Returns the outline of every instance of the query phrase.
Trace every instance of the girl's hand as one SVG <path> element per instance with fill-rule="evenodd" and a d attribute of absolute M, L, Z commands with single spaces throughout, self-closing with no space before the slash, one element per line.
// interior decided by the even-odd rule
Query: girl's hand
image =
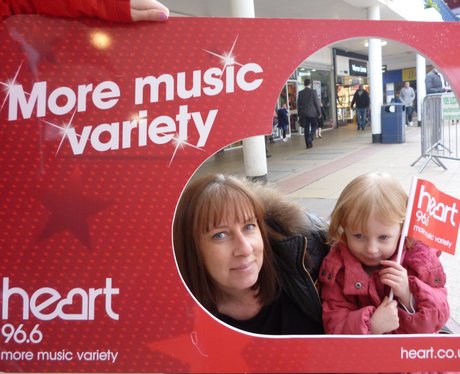
<path fill-rule="evenodd" d="M 409 286 L 409 282 L 407 272 L 407 270 L 398 263 L 393 261 L 385 260 L 381 261 L 381 263 L 385 268 L 379 272 L 380 279 L 382 283 L 388 286 L 393 290 L 394 294 L 407 309 L 410 309 L 410 298 L 411 296 Z"/>
<path fill-rule="evenodd" d="M 130 0 L 131 15 L 132 21 L 166 21 L 169 16 L 169 9 L 157 0 Z"/>
<path fill-rule="evenodd" d="M 394 330 L 399 327 L 399 321 L 397 303 L 395 300 L 390 301 L 386 296 L 381 304 L 375 311 L 371 318 L 370 323 L 370 329 L 372 334 L 383 334 Z"/>

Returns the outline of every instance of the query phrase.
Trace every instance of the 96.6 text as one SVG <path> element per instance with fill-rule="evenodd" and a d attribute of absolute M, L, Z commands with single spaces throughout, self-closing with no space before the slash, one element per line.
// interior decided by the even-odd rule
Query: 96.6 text
<path fill-rule="evenodd" d="M 29 343 L 36 344 L 41 342 L 43 338 L 43 334 L 39 329 L 39 324 L 36 324 L 29 333 L 23 329 L 23 324 L 21 324 L 16 327 L 9 323 L 2 326 L 1 331 L 2 336 L 5 338 L 4 343 L 14 342 L 18 344 Z"/>

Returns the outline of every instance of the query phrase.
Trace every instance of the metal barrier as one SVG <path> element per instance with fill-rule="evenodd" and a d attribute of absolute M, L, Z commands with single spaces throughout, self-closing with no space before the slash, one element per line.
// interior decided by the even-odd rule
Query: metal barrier
<path fill-rule="evenodd" d="M 447 170 L 447 167 L 441 162 L 441 158 L 445 159 L 460 160 L 459 133 L 459 127 L 458 104 L 453 94 L 431 94 L 424 97 L 422 108 L 421 133 L 421 156 L 410 165 L 413 166 L 421 159 L 425 159 L 418 173 L 423 171 L 427 164 L 432 161 L 439 166 Z M 448 112 L 450 107 L 453 108 L 452 113 Z"/>

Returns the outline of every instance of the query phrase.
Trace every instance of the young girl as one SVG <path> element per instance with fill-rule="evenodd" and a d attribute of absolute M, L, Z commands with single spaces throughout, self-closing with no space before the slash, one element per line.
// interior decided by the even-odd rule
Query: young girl
<path fill-rule="evenodd" d="M 396 254 L 407 207 L 407 195 L 399 183 L 387 174 L 379 173 L 369 173 L 356 178 L 343 190 L 331 215 L 329 236 L 333 245 L 330 252 L 322 264 L 319 278 L 322 285 L 321 291 L 325 332 L 332 334 L 438 333 L 449 318 L 449 309 L 445 284 L 445 273 L 438 259 L 439 253 L 418 241 L 407 239 L 402 256 L 401 264 L 395 262 Z M 389 300 L 390 289 L 394 294 L 394 300 Z"/>

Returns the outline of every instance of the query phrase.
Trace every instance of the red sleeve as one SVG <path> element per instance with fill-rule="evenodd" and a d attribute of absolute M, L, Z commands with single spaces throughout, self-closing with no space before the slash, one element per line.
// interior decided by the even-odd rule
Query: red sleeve
<path fill-rule="evenodd" d="M 39 14 L 55 16 L 74 17 L 95 17 L 110 21 L 131 22 L 130 5 L 129 0 L 62 0 L 58 1 L 42 0 L 0 0 L 0 18 L 4 18 L 16 14 Z"/>
<path fill-rule="evenodd" d="M 400 316 L 400 327 L 398 331 L 402 330 L 406 333 L 432 333 L 437 332 L 442 328 L 449 318 L 450 312 L 447 295 L 447 289 L 445 288 L 446 276 L 437 252 L 420 242 L 416 242 L 407 250 L 403 262 L 403 266 L 408 270 L 410 291 L 414 297 L 415 309 L 415 314 L 409 314 L 401 309 Z"/>

